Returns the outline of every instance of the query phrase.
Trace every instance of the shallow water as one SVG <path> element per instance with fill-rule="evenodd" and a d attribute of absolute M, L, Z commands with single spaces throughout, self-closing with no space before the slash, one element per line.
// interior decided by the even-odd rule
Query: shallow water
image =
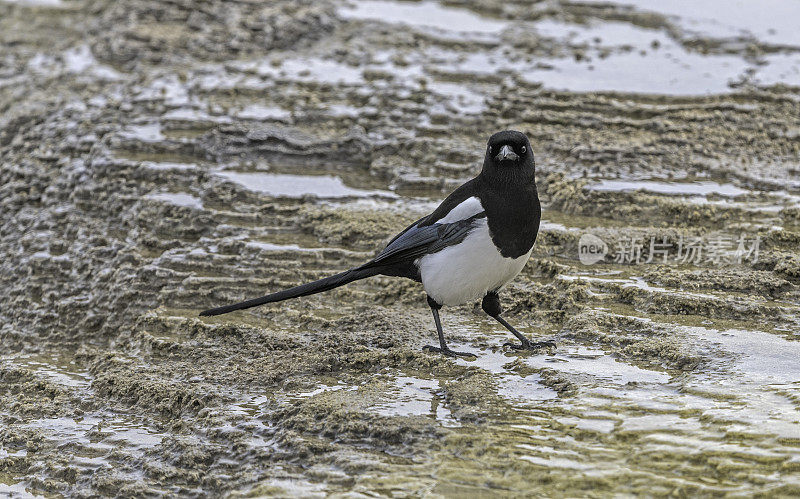
<path fill-rule="evenodd" d="M 794 2 L 786 2 L 778 0 L 770 0 L 756 4 L 743 0 L 726 1 L 714 0 L 697 3 L 684 0 L 665 2 L 653 0 L 625 0 L 619 4 L 632 6 L 640 10 L 660 13 L 675 17 L 682 28 L 697 33 L 722 38 L 741 36 L 750 36 L 768 43 L 792 46 L 800 46 L 800 37 L 795 29 L 792 20 L 800 14 L 800 7 Z M 587 0 L 591 3 L 599 0 Z"/>
<path fill-rule="evenodd" d="M 252 173 L 225 171 L 215 173 L 224 178 L 232 181 L 250 190 L 273 197 L 292 197 L 313 196 L 321 198 L 366 197 L 384 197 L 393 198 L 397 196 L 393 193 L 388 191 L 372 191 L 347 187 L 339 177 L 328 175 L 304 175 L 278 174 L 258 172 Z"/>
<path fill-rule="evenodd" d="M 554 57 L 521 60 L 508 57 L 508 49 L 472 52 L 464 63 L 454 65 L 455 71 L 489 73 L 501 72 L 516 74 L 530 81 L 543 83 L 546 87 L 580 92 L 607 91 L 689 95 L 730 92 L 733 85 L 748 81 L 764 84 L 784 83 L 796 85 L 800 82 L 800 44 L 788 24 L 777 27 L 773 12 L 785 14 L 785 19 L 794 19 L 794 7 L 785 1 L 768 12 L 747 2 L 737 2 L 733 8 L 705 5 L 699 9 L 676 4 L 663 7 L 659 3 L 645 2 L 635 5 L 639 10 L 666 15 L 673 22 L 681 38 L 656 26 L 644 26 L 633 23 L 591 19 L 584 23 L 572 23 L 546 17 L 534 21 L 506 20 L 482 17 L 463 8 L 441 7 L 435 2 L 409 3 L 393 1 L 369 0 L 355 2 L 341 11 L 345 17 L 373 22 L 400 23 L 445 39 L 484 40 L 497 43 L 502 32 L 531 32 L 579 50 L 574 57 L 566 52 Z M 716 54 L 699 52 L 684 41 L 699 36 L 727 42 L 751 39 L 785 48 L 781 53 L 764 54 L 756 64 L 748 57 L 728 51 Z M 725 11 L 729 16 L 717 22 L 717 11 Z"/>
<path fill-rule="evenodd" d="M 711 194 L 717 194 L 725 196 L 735 196 L 748 193 L 749 191 L 739 188 L 732 184 L 721 184 L 709 181 L 679 182 L 637 181 L 609 180 L 602 180 L 599 183 L 587 186 L 591 189 L 601 191 L 611 191 L 642 190 L 662 194 L 704 195 Z"/>
<path fill-rule="evenodd" d="M 187 193 L 153 193 L 148 196 L 149 199 L 166 202 L 178 206 L 183 206 L 198 209 L 203 209 L 202 201 L 197 197 Z"/>
<path fill-rule="evenodd" d="M 509 27 L 509 22 L 483 17 L 466 9 L 443 6 L 434 1 L 427 1 L 416 3 L 408 3 L 377 0 L 363 0 L 354 2 L 341 10 L 345 18 L 376 21 L 391 23 L 401 23 L 417 29 L 427 29 L 432 28 L 436 33 L 447 32 L 454 32 L 468 34 L 491 35 L 497 35 Z"/>
<path fill-rule="evenodd" d="M 368 1 L 298 3 L 212 2 L 204 8 L 168 2 L 156 20 L 149 3 L 66 0 L 59 2 L 0 2 L 0 292 L 0 495 L 21 496 L 454 496 L 797 495 L 800 491 L 800 374 L 797 363 L 800 325 L 800 145 L 800 58 L 791 2 L 660 3 L 647 1 L 516 4 Z M 503 345 L 513 337 L 471 304 L 442 311 L 448 344 L 476 357 L 447 359 L 421 351 L 437 337 L 419 285 L 376 277 L 320 295 L 201 320 L 198 311 L 338 273 L 370 258 L 391 236 L 435 207 L 448 192 L 478 171 L 487 135 L 503 127 L 523 130 L 531 137 L 544 213 L 535 251 L 523 272 L 501 293 L 505 317 L 533 340 L 554 339 L 557 348 L 521 353 Z M 590 234 L 607 244 L 609 253 L 591 266 L 580 263 L 580 237 Z M 750 251 L 758 237 L 758 254 L 734 260 L 740 239 Z M 703 245 L 703 255 L 685 255 L 688 241 Z"/>

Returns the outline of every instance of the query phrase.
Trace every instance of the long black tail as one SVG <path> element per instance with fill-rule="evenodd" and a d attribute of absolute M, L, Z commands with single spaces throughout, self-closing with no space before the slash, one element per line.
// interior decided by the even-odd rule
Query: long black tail
<path fill-rule="evenodd" d="M 346 271 L 332 276 L 284 290 L 261 297 L 252 299 L 238 303 L 206 310 L 198 314 L 201 316 L 212 316 L 224 314 L 234 311 L 245 309 L 269 303 L 277 302 L 289 299 L 313 294 L 330 290 L 360 279 L 376 275 L 381 272 L 375 268 L 357 269 L 359 268 Z"/>

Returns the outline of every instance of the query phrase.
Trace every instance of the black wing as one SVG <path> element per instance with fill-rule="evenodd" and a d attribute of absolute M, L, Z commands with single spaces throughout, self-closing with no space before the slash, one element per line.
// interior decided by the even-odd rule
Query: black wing
<path fill-rule="evenodd" d="M 427 216 L 422 217 L 411 224 L 402 231 L 394 236 L 387 244 L 387 248 L 389 246 L 413 228 L 417 227 L 427 219 L 428 219 L 430 215 L 425 215 Z"/>
<path fill-rule="evenodd" d="M 421 227 L 413 224 L 392 240 L 385 249 L 372 260 L 357 268 L 364 269 L 379 266 L 387 266 L 402 263 L 411 262 L 427 254 L 438 252 L 446 247 L 462 242 L 475 226 L 477 220 L 486 217 L 485 211 L 468 218 L 450 223 L 428 225 Z"/>
<path fill-rule="evenodd" d="M 388 243 L 387 248 L 413 228 L 419 228 L 423 226 L 430 226 L 446 216 L 450 211 L 468 198 L 477 196 L 477 185 L 478 179 L 474 178 L 459 187 L 446 197 L 436 209 L 432 213 L 421 218 L 416 221 L 399 233 Z"/>

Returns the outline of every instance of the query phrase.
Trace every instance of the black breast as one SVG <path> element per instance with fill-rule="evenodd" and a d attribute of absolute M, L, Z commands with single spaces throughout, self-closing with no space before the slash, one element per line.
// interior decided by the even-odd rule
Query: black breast
<path fill-rule="evenodd" d="M 531 183 L 525 186 L 515 187 L 488 187 L 481 190 L 481 201 L 487 215 L 488 225 L 493 242 L 503 257 L 516 258 L 526 254 L 531 250 L 537 237 L 541 216 L 541 208 L 535 183 Z"/>

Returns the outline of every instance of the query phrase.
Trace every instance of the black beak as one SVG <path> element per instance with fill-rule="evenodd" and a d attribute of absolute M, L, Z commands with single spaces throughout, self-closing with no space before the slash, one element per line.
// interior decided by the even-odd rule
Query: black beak
<path fill-rule="evenodd" d="M 504 145 L 500 150 L 498 154 L 494 157 L 497 162 L 504 161 L 516 161 L 520 157 L 515 153 L 514 153 L 512 148 L 508 145 Z"/>

